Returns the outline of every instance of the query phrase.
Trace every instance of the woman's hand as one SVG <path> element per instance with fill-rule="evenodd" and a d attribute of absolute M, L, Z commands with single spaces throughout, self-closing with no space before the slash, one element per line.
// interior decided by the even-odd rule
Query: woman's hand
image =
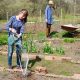
<path fill-rule="evenodd" d="M 22 33 L 16 35 L 18 36 L 16 37 L 20 38 L 22 34 Z"/>
<path fill-rule="evenodd" d="M 48 21 L 46 18 L 45 20 L 46 24 Z"/>
<path fill-rule="evenodd" d="M 16 30 L 12 28 L 9 28 L 9 29 L 12 33 L 16 33 Z"/>

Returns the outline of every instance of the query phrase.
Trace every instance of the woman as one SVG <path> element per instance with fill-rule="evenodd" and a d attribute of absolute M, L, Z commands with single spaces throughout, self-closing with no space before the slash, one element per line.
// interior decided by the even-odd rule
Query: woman
<path fill-rule="evenodd" d="M 27 21 L 28 11 L 26 9 L 23 9 L 19 13 L 18 15 L 15 16 L 13 16 L 10 18 L 9 22 L 7 23 L 6 28 L 9 34 L 9 36 L 8 36 L 8 66 L 9 66 L 9 69 L 12 69 L 12 55 L 13 55 L 13 51 L 14 51 L 14 43 L 16 45 L 16 55 L 17 55 L 17 68 L 20 68 L 20 62 L 21 62 L 21 48 L 22 48 L 21 42 L 22 42 L 22 35 L 24 31 L 24 26 Z M 16 39 L 14 39 L 15 37 L 13 35 L 16 35 Z M 14 38 L 13 38 L 14 37 Z M 13 40 L 14 39 L 14 40 Z"/>

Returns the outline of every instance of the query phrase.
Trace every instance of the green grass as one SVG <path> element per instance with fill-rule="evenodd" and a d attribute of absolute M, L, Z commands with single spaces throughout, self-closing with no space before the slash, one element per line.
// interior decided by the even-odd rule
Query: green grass
<path fill-rule="evenodd" d="M 56 54 L 60 55 L 64 55 L 65 53 L 65 51 L 63 47 L 56 47 L 56 51 L 55 49 Z"/>
<path fill-rule="evenodd" d="M 8 67 L 8 62 L 7 61 L 8 57 L 3 55 L 0 55 L 0 65 L 5 66 L 3 67 Z M 16 63 L 16 59 L 17 58 L 13 57 L 13 61 L 12 61 L 14 66 L 15 65 L 16 65 L 15 61 Z"/>
<path fill-rule="evenodd" d="M 6 33 L 0 33 L 0 45 L 5 45 L 9 42 L 7 41 L 8 39 L 8 34 Z"/>
<path fill-rule="evenodd" d="M 0 23 L 4 23 L 8 21 L 6 20 L 0 20 Z"/>
<path fill-rule="evenodd" d="M 38 40 L 43 41 L 44 41 L 46 37 L 44 32 L 38 32 L 37 37 Z"/>
<path fill-rule="evenodd" d="M 43 53 L 52 54 L 53 54 L 53 50 L 52 46 L 50 46 L 46 43 L 44 47 L 43 48 Z"/>

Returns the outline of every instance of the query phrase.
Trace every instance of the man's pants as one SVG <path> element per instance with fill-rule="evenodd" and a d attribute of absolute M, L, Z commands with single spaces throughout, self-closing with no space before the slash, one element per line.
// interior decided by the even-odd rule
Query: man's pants
<path fill-rule="evenodd" d="M 51 24 L 46 23 L 46 37 L 49 37 L 50 35 L 51 28 Z"/>
<path fill-rule="evenodd" d="M 16 53 L 17 57 L 16 55 L 17 59 L 17 66 L 20 66 L 21 56 L 21 50 L 22 48 L 21 39 L 18 40 L 14 43 L 16 44 L 11 45 L 10 45 L 8 41 L 8 65 L 11 66 L 12 66 L 12 57 L 14 49 L 14 45 L 16 46 Z"/>

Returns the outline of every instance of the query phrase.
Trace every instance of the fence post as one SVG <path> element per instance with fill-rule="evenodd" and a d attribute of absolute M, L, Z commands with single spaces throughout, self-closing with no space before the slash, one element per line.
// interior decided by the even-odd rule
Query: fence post
<path fill-rule="evenodd" d="M 61 9 L 61 22 L 60 23 L 62 24 L 63 12 L 62 7 Z"/>
<path fill-rule="evenodd" d="M 41 21 L 41 8 L 40 10 L 40 23 Z"/>
<path fill-rule="evenodd" d="M 6 11 L 6 16 L 8 22 L 9 17 L 9 13 L 7 12 Z"/>

